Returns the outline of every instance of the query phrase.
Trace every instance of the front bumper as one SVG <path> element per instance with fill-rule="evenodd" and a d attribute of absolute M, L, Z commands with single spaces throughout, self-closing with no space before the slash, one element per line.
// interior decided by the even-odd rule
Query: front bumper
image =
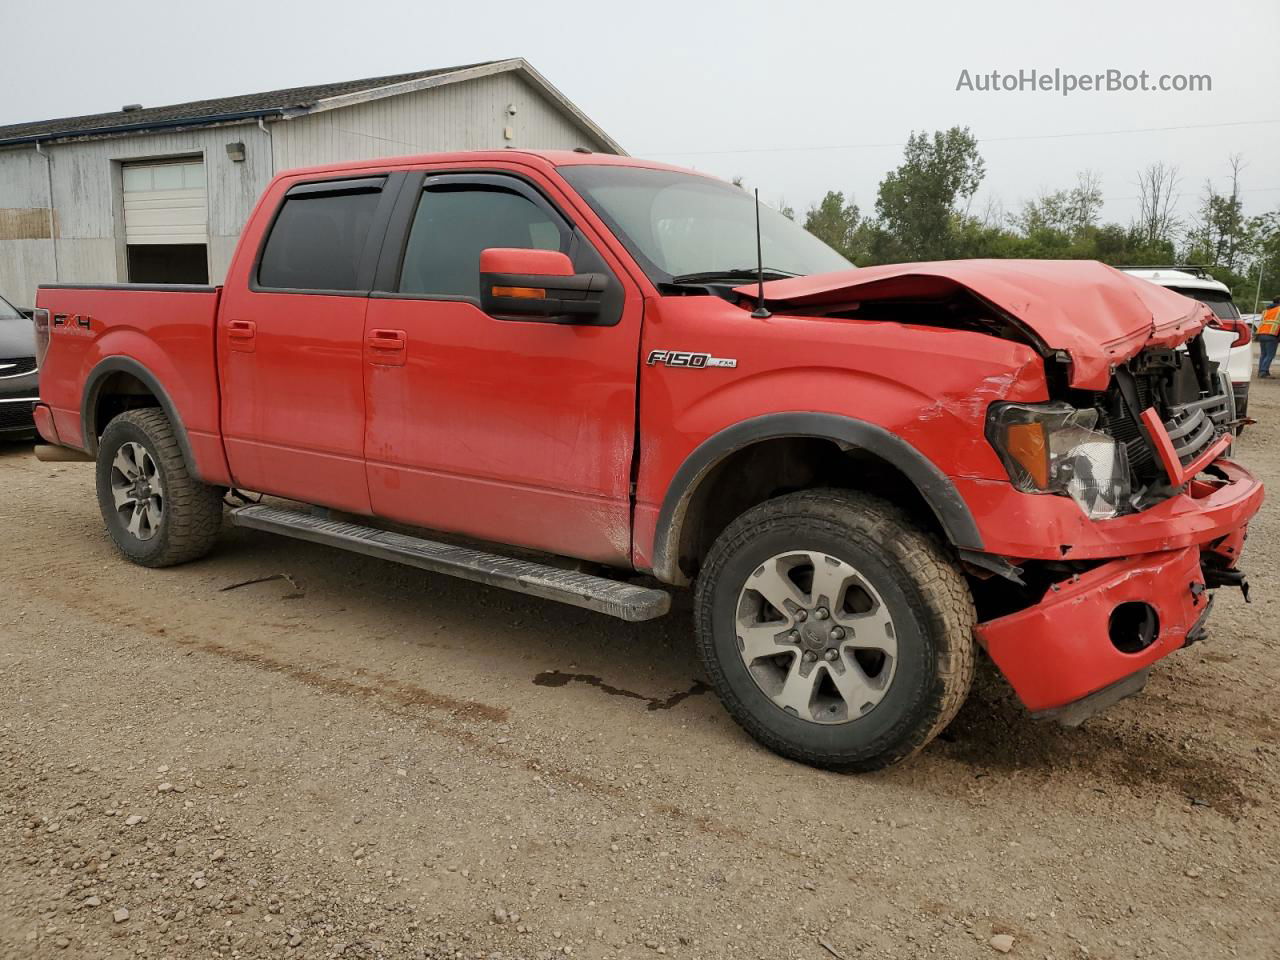
<path fill-rule="evenodd" d="M 36 436 L 36 430 L 33 413 L 36 402 L 34 398 L 10 398 L 0 397 L 0 439 L 24 439 Z"/>
<path fill-rule="evenodd" d="M 1036 712 L 1059 708 L 1089 696 L 1145 668 L 1183 646 L 1202 623 L 1210 601 L 1201 570 L 1200 547 L 1194 547 L 1109 562 L 1054 587 L 1040 603 L 1021 611 L 981 624 L 974 633 L 1029 710 Z M 1125 629 L 1138 609 L 1124 604 L 1143 604 L 1155 613 L 1155 628 L 1149 644 L 1136 652 L 1126 652 L 1113 641 L 1113 625 L 1122 645 L 1132 648 L 1144 638 Z"/>
<path fill-rule="evenodd" d="M 1262 502 L 1262 485 L 1239 465 L 1220 459 L 1216 465 L 1227 478 L 1213 483 L 1193 479 L 1177 504 L 1165 504 L 1132 516 L 1101 522 L 1096 526 L 1124 525 L 1109 538 L 1118 549 L 1127 544 L 1148 548 L 1117 557 L 1055 585 L 1032 607 L 979 624 L 974 633 L 1029 710 L 1054 713 L 1099 694 L 1148 669 L 1153 663 L 1202 636 L 1212 599 L 1205 571 L 1233 570 L 1240 558 L 1248 522 Z M 1143 519 L 1156 512 L 1153 530 L 1143 529 Z M 1209 580 L 1225 582 L 1220 573 Z"/>

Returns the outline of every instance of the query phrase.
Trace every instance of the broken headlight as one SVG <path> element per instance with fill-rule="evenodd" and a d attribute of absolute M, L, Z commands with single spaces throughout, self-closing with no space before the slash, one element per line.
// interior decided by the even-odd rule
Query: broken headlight
<path fill-rule="evenodd" d="M 1069 496 L 1093 521 L 1115 517 L 1126 503 L 1130 492 L 1130 480 L 1125 447 L 1106 434 L 1095 430 L 1099 414 L 1093 409 L 1078 409 L 1064 403 L 1036 405 L 1005 403 L 993 405 L 988 414 L 987 436 L 1000 457 L 1014 486 L 1023 492 Z"/>

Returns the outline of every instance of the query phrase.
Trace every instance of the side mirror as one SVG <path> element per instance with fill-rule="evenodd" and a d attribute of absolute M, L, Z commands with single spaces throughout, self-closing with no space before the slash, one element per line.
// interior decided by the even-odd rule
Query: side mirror
<path fill-rule="evenodd" d="M 606 275 L 598 273 L 575 274 L 572 263 L 566 254 L 556 251 L 516 248 L 492 248 L 481 251 L 479 263 L 481 308 L 496 319 L 559 323 L 592 323 L 600 314 L 602 298 L 607 285 Z"/>

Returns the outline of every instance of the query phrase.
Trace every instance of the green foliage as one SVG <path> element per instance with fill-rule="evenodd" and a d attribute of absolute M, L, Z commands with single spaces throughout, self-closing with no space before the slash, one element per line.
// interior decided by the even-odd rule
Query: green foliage
<path fill-rule="evenodd" d="M 829 191 L 819 204 L 811 207 L 805 216 L 804 227 L 852 262 L 865 262 L 868 258 L 866 230 L 857 205 L 851 201 L 846 203 L 844 193 L 837 191 Z"/>
<path fill-rule="evenodd" d="M 946 131 L 937 131 L 931 137 L 923 132 L 911 134 L 906 145 L 903 164 L 888 174 L 879 187 L 876 205 L 877 214 L 884 228 L 909 260 L 943 259 L 959 255 L 958 239 L 967 203 L 978 189 L 985 174 L 985 165 L 978 151 L 976 139 L 967 128 L 954 127 Z"/>
<path fill-rule="evenodd" d="M 1010 215 L 971 216 L 968 207 L 986 172 L 976 140 L 967 128 L 954 127 L 946 131 L 912 133 L 905 148 L 903 162 L 879 184 L 875 218 L 863 217 L 857 205 L 840 191 L 830 191 L 805 214 L 804 227 L 858 265 L 940 259 L 981 258 L 1091 259 L 1114 265 L 1190 263 L 1208 267 L 1215 278 L 1229 285 L 1241 310 L 1252 313 L 1260 269 L 1263 302 L 1280 293 L 1280 210 L 1250 219 L 1244 216 L 1240 187 L 1243 158 L 1229 157 L 1229 189 L 1222 191 L 1207 182 L 1196 213 L 1185 227 L 1174 212 L 1179 173 L 1174 166 L 1154 162 L 1138 172 L 1139 210 L 1130 224 L 1100 223 L 1103 196 L 1100 178 L 1090 171 L 1079 173 L 1074 187 L 1043 193 Z"/>

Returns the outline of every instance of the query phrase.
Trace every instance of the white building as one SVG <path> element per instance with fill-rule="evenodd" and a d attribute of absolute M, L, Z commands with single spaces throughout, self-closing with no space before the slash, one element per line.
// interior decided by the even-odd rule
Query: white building
<path fill-rule="evenodd" d="M 18 305 L 32 305 L 37 284 L 44 282 L 221 282 L 242 228 L 263 188 L 277 171 L 303 166 L 402 154 L 509 147 L 555 149 L 584 147 L 597 152 L 622 153 L 623 149 L 521 58 L 494 62 L 216 99 L 164 107 L 127 106 L 118 112 L 0 127 L 0 293 Z"/>

